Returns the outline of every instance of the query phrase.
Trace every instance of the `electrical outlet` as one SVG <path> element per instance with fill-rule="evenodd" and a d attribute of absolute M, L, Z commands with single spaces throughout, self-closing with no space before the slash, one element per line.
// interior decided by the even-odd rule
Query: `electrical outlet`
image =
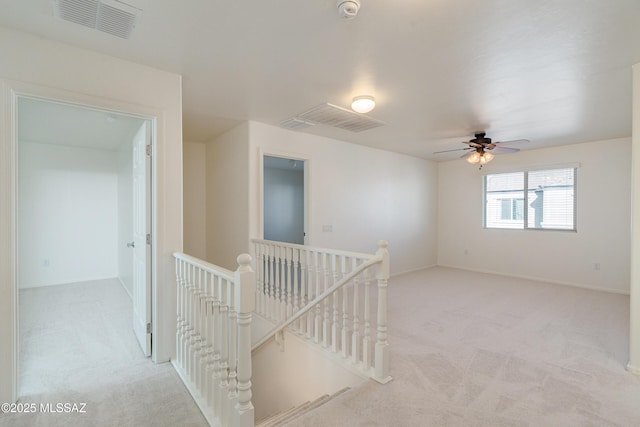
<path fill-rule="evenodd" d="M 322 227 L 322 231 L 325 232 L 332 232 L 333 230 L 333 229 L 332 225 L 328 224 L 330 225 L 323 225 Z"/>

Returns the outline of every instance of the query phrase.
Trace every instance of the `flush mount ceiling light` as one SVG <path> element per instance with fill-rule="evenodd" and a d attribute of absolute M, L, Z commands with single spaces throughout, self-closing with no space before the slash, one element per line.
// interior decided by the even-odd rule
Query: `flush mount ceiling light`
<path fill-rule="evenodd" d="M 353 97 L 353 101 L 351 105 L 352 109 L 356 112 L 364 114 L 372 111 L 375 107 L 375 101 L 373 96 L 365 95 Z"/>

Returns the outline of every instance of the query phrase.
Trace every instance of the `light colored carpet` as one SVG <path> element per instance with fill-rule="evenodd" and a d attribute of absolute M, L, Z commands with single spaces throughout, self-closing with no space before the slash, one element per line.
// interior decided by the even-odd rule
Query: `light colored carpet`
<path fill-rule="evenodd" d="M 298 426 L 640 426 L 640 378 L 625 371 L 628 349 L 628 297 L 548 284 L 442 268 L 435 268 L 391 279 L 389 291 L 389 330 L 394 381 L 384 386 L 368 381 L 288 424 Z M 131 330 L 130 302 L 118 282 L 106 283 L 95 289 L 79 284 L 29 290 L 21 292 L 21 402 L 86 402 L 87 414 L 0 414 L 1 426 L 207 426 L 203 418 L 170 364 L 156 365 L 142 356 Z"/>
<path fill-rule="evenodd" d="M 292 422 L 289 426 L 549 426 L 640 426 L 640 377 L 627 373 L 629 300 L 626 296 L 438 267 L 391 279 L 389 287 L 389 332 L 392 358 L 391 365 L 392 382 L 383 386 L 371 381 L 355 388 Z"/>
<path fill-rule="evenodd" d="M 170 364 L 155 364 L 143 355 L 133 333 L 131 300 L 117 280 L 97 281 L 21 290 L 20 295 L 20 403 L 35 403 L 39 412 L 32 414 L 0 414 L 0 426 L 208 426 L 205 420 Z M 40 413 L 40 403 L 55 405 L 59 403 L 86 403 L 86 413 Z"/>

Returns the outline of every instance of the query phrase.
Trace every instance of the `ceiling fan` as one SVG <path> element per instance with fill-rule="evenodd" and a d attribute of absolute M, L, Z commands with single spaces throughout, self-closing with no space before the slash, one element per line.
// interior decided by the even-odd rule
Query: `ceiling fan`
<path fill-rule="evenodd" d="M 469 141 L 464 141 L 461 143 L 468 145 L 468 147 L 458 149 L 446 150 L 435 152 L 432 154 L 436 154 L 455 151 L 472 151 L 469 153 L 465 153 L 460 157 L 466 157 L 467 161 L 472 164 L 480 164 L 480 169 L 485 164 L 490 162 L 494 157 L 494 153 L 511 153 L 521 151 L 517 148 L 515 148 L 502 146 L 502 144 L 515 144 L 528 143 L 530 140 L 523 139 L 498 142 L 492 142 L 492 138 L 487 138 L 485 132 L 475 133 L 474 138 Z"/>

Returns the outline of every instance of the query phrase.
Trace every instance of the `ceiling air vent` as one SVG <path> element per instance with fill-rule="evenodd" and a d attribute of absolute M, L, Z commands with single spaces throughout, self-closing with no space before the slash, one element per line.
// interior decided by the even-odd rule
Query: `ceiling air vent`
<path fill-rule="evenodd" d="M 384 125 L 384 122 L 372 118 L 328 103 L 323 103 L 303 113 L 296 116 L 297 119 L 344 129 L 353 132 L 359 132 L 375 128 Z"/>
<path fill-rule="evenodd" d="M 53 6 L 54 16 L 64 20 L 92 28 L 125 39 L 129 39 L 138 21 L 142 11 L 134 7 L 116 0 L 53 0 Z"/>
<path fill-rule="evenodd" d="M 280 127 L 281 126 L 288 129 L 297 130 L 307 128 L 315 125 L 314 124 L 314 123 L 302 120 L 298 118 L 294 117 L 286 120 L 280 123 Z"/>

